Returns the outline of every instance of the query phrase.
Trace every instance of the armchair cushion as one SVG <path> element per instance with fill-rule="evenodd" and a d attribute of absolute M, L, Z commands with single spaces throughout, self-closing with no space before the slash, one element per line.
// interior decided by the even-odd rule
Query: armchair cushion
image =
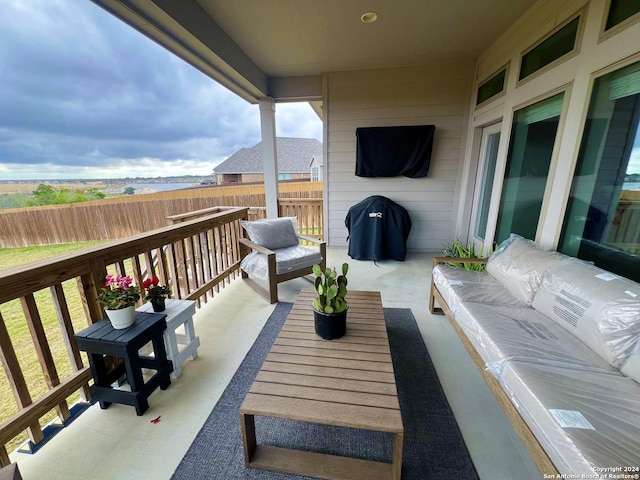
<path fill-rule="evenodd" d="M 276 273 L 279 275 L 311 266 L 322 262 L 323 258 L 320 252 L 316 249 L 296 245 L 296 246 L 278 249 L 273 252 L 276 254 Z M 269 279 L 267 255 L 256 252 L 252 252 L 243 259 L 240 268 L 250 275 L 263 279 Z"/>
<path fill-rule="evenodd" d="M 296 232 L 295 223 L 297 218 L 293 217 L 281 217 L 273 219 L 265 219 L 254 221 L 242 221 L 242 224 L 248 235 L 251 241 L 268 249 L 274 250 L 298 245 L 299 241 Z"/>

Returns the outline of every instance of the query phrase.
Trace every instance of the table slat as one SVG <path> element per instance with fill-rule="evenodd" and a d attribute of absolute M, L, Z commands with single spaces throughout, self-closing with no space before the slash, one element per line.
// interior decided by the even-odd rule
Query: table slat
<path fill-rule="evenodd" d="M 249 393 L 245 399 L 241 413 L 253 415 L 266 416 L 323 424 L 395 433 L 403 431 L 400 410 L 368 406 L 354 405 L 349 405 L 333 402 L 265 395 L 256 393 Z"/>

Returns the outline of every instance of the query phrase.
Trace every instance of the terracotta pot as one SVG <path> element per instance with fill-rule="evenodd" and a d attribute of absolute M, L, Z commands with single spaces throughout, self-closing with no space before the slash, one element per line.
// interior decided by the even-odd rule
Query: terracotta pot
<path fill-rule="evenodd" d="M 328 314 L 320 312 L 314 309 L 314 322 L 316 334 L 326 340 L 338 339 L 345 335 L 346 331 L 346 324 L 347 308 L 343 312 Z"/>
<path fill-rule="evenodd" d="M 124 329 L 129 327 L 134 324 L 135 318 L 135 306 L 131 306 L 123 309 L 112 310 L 104 309 L 114 329 Z"/>

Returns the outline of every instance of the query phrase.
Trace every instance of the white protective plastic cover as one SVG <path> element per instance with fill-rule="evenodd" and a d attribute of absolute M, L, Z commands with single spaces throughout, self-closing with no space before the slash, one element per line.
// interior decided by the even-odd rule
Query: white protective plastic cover
<path fill-rule="evenodd" d="M 433 281 L 450 309 L 455 309 L 461 301 L 482 302 L 496 304 L 503 304 L 524 306 L 524 303 L 515 297 L 508 291 L 493 277 L 485 272 L 471 271 L 444 264 L 439 264 L 432 270 Z"/>
<path fill-rule="evenodd" d="M 540 286 L 544 272 L 549 268 L 567 257 L 557 252 L 544 249 L 531 240 L 525 239 L 512 233 L 509 238 L 500 244 L 499 248 L 490 256 L 487 265 L 487 272 L 498 280 L 510 292 L 525 303 L 531 306 L 535 294 Z"/>
<path fill-rule="evenodd" d="M 635 346 L 625 363 L 622 366 L 620 370 L 624 374 L 630 377 L 636 381 L 640 383 L 640 339 L 637 340 Z"/>
<path fill-rule="evenodd" d="M 251 241 L 271 250 L 274 250 L 298 245 L 299 241 L 296 231 L 297 225 L 297 221 L 295 217 L 277 217 L 279 218 L 263 219 L 252 221 L 243 221 L 241 222 Z"/>
<path fill-rule="evenodd" d="M 318 264 L 322 262 L 322 256 L 320 250 L 302 246 L 294 246 L 292 247 L 278 249 L 274 251 L 276 258 L 276 273 L 281 274 Z M 241 269 L 251 275 L 261 279 L 268 279 L 268 267 L 267 256 L 257 252 L 252 252 L 243 259 L 241 263 Z"/>
<path fill-rule="evenodd" d="M 500 305 L 469 302 L 462 302 L 455 311 L 451 312 L 462 329 L 487 365 L 487 369 L 498 378 L 506 361 L 516 359 L 543 364 L 555 365 L 578 369 L 591 369 L 609 372 L 617 371 L 585 344 L 549 319 L 529 306 Z"/>
<path fill-rule="evenodd" d="M 502 386 L 561 474 L 576 476 L 570 478 L 622 478 L 607 475 L 637 474 L 640 466 L 640 385 L 627 377 L 620 375 L 570 369 L 553 366 L 511 361 L 505 365 L 500 380 Z"/>
<path fill-rule="evenodd" d="M 533 307 L 550 318 L 584 342 L 611 364 L 618 368 L 625 364 L 640 338 L 640 284 L 631 281 L 576 259 L 568 258 L 549 269 L 544 276 L 542 284 L 534 299 Z"/>

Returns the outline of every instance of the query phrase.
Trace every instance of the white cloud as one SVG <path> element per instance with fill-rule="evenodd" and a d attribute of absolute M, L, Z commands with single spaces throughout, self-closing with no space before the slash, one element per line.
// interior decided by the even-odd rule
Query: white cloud
<path fill-rule="evenodd" d="M 626 172 L 628 174 L 640 174 L 640 147 L 637 147 L 632 150 Z"/>
<path fill-rule="evenodd" d="M 282 103 L 276 104 L 276 130 L 278 136 L 312 138 L 322 141 L 322 122 L 307 101 L 300 103 Z"/>

